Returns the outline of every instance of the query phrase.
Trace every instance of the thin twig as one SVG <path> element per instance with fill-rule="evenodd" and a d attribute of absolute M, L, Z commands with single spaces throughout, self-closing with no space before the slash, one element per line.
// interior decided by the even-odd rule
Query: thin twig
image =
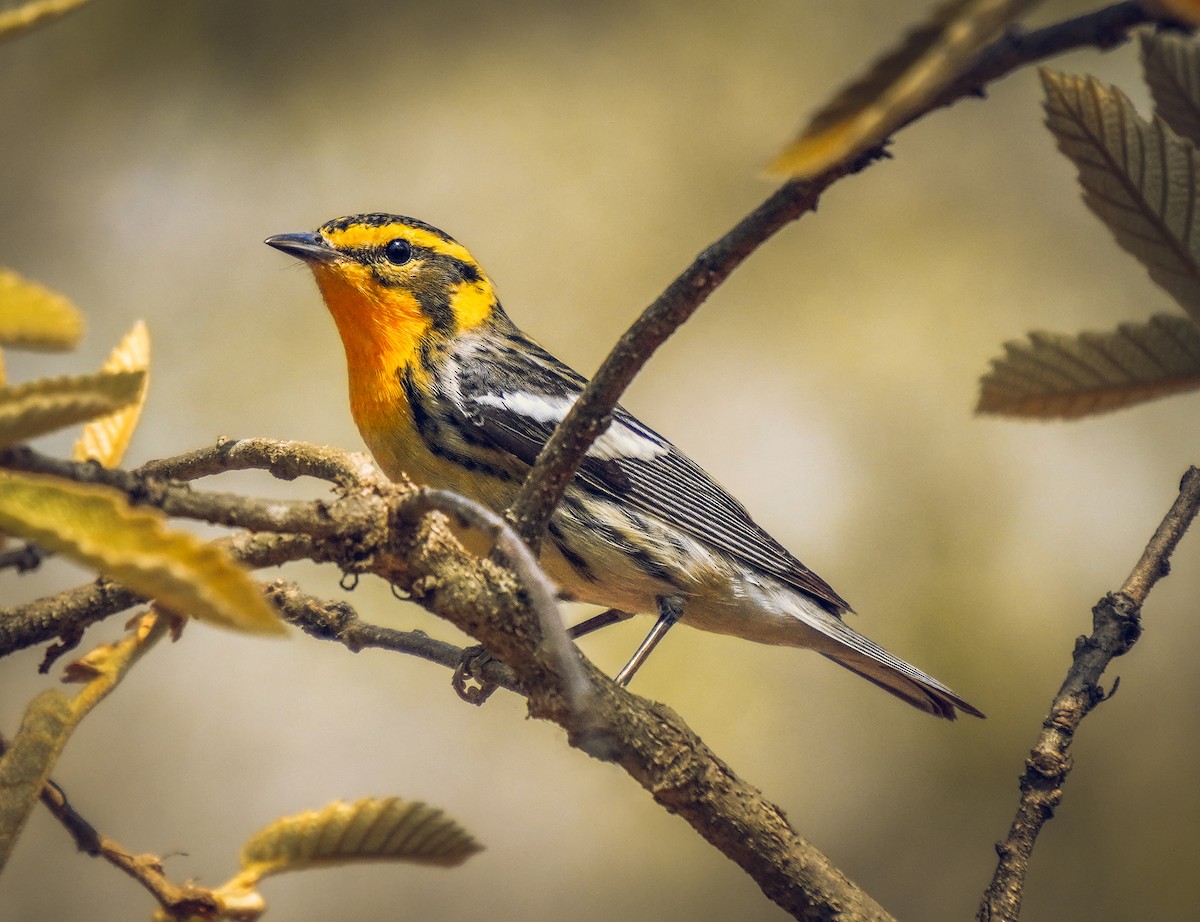
<path fill-rule="evenodd" d="M 456 645 L 433 638 L 421 631 L 401 631 L 362 621 L 352 606 L 343 602 L 330 602 L 305 593 L 295 583 L 277 579 L 265 588 L 266 595 L 278 608 L 285 619 L 316 638 L 336 641 L 355 653 L 366 648 L 375 648 L 411 655 L 451 669 L 457 668 L 467 650 Z M 495 659 L 480 666 L 479 679 L 521 694 L 511 669 Z"/>
<path fill-rule="evenodd" d="M 54 655 L 43 662 L 39 669 L 45 673 L 55 660 L 77 644 L 84 630 L 94 623 L 143 603 L 145 599 L 115 581 L 101 577 L 92 582 L 20 605 L 0 609 L 0 656 L 61 638 L 67 642 L 54 648 Z M 320 559 L 322 546 L 306 535 L 293 536 L 266 533 L 255 535 L 234 535 L 214 542 L 226 549 L 235 559 L 252 568 L 271 566 L 302 559 Z"/>
<path fill-rule="evenodd" d="M 1183 478 L 1178 497 L 1162 521 L 1121 590 L 1100 600 L 1093 610 L 1093 632 L 1077 640 L 1071 666 L 1028 759 L 1020 781 L 1021 799 L 1007 838 L 996 846 L 1000 860 L 976 916 L 982 922 L 1014 922 L 1019 917 L 1030 857 L 1042 827 L 1052 817 L 1063 796 L 1062 787 L 1073 766 L 1069 749 L 1080 723 L 1106 696 L 1099 683 L 1111 660 L 1128 652 L 1140 634 L 1141 607 L 1154 584 L 1168 572 L 1170 556 L 1200 509 L 1200 469 L 1192 467 Z"/>
<path fill-rule="evenodd" d="M 180 886 L 172 883 L 164 876 L 161 860 L 153 855 L 133 855 L 110 838 L 102 834 L 71 805 L 62 787 L 52 780 L 48 780 L 40 793 L 40 800 L 73 838 L 79 851 L 94 857 L 102 858 L 132 877 L 154 896 L 161 906 L 176 918 L 214 917 L 220 909 L 219 903 L 211 891 L 188 884 Z M 0 736 L 0 756 L 7 750 L 7 742 Z"/>
<path fill-rule="evenodd" d="M 844 166 L 813 181 L 787 183 L 740 222 L 731 231 L 700 254 L 639 317 L 616 344 L 539 455 L 507 513 L 520 535 L 534 548 L 538 547 L 548 520 L 591 444 L 603 431 L 621 395 L 656 349 L 695 312 L 713 290 L 766 239 L 816 205 L 820 193 L 836 178 L 850 170 Z"/>
<path fill-rule="evenodd" d="M 256 499 L 238 494 L 194 490 L 190 485 L 170 482 L 155 476 L 104 467 L 93 462 L 80 462 L 48 456 L 25 446 L 0 451 L 0 466 L 10 470 L 51 475 L 79 483 L 103 485 L 121 491 L 136 505 L 152 506 L 171 516 L 256 531 L 304 534 L 320 537 L 338 533 L 338 525 L 320 514 L 320 507 L 313 502 L 279 499 Z"/>
<path fill-rule="evenodd" d="M 854 161 L 836 164 L 812 180 L 787 182 L 695 260 L 642 314 L 616 344 L 539 455 L 506 515 L 526 541 L 537 549 L 549 519 L 592 443 L 603 431 L 622 394 L 656 349 L 698 309 L 712 291 L 751 253 L 783 227 L 815 208 L 821 194 L 834 182 L 873 163 L 875 154 Z M 1135 2 L 1124 2 L 1026 34 L 1011 32 L 985 49 L 972 66 L 944 92 L 914 113 L 907 124 L 965 97 L 979 95 L 983 87 L 1026 65 L 1080 47 L 1108 48 L 1124 40 L 1131 28 L 1154 19 Z"/>

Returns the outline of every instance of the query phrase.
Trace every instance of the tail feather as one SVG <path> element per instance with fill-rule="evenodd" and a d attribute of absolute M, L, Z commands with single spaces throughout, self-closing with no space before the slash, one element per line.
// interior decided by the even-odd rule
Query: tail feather
<path fill-rule="evenodd" d="M 911 667 L 913 674 L 899 671 L 890 665 L 883 663 L 852 650 L 835 654 L 826 652 L 823 655 L 900 699 L 926 712 L 945 719 L 955 720 L 958 710 L 975 717 L 984 718 L 984 714 L 942 684 Z"/>
<path fill-rule="evenodd" d="M 921 710 L 949 720 L 955 719 L 958 711 L 983 719 L 985 715 L 943 684 L 910 664 L 900 659 L 864 636 L 859 634 L 838 619 L 836 631 L 826 631 L 826 636 L 835 641 L 837 646 L 822 645 L 818 648 L 823 655 Z"/>

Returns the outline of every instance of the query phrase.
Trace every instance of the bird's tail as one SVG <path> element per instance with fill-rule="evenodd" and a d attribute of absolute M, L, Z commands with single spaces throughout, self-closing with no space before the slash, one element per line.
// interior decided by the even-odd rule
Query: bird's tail
<path fill-rule="evenodd" d="M 859 675 L 888 692 L 918 708 L 939 717 L 952 720 L 956 718 L 957 710 L 982 719 L 985 715 L 943 684 L 905 661 L 901 660 L 870 640 L 843 624 L 834 639 L 839 642 L 834 650 L 825 645 L 819 650 L 823 655 Z"/>

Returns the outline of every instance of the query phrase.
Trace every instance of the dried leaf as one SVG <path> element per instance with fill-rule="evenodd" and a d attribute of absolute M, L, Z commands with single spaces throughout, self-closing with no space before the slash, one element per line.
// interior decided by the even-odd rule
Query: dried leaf
<path fill-rule="evenodd" d="M 101 486 L 78 484 L 51 477 L 0 472 L 0 530 L 20 536 L 111 576 L 168 609 L 219 625 L 251 633 L 284 634 L 283 622 L 262 596 L 248 574 L 222 550 L 189 533 L 167 529 L 165 518 L 155 510 L 131 507 L 121 493 Z"/>
<path fill-rule="evenodd" d="M 27 709 L 19 729 L 8 750 L 0 760 L 0 870 L 4 866 L 74 724 L 68 697 L 56 690 L 48 690 L 37 696 Z"/>
<path fill-rule="evenodd" d="M 1130 101 L 1118 88 L 1102 86 L 1096 79 L 1042 71 L 1048 124 L 1061 150 L 1076 164 L 1085 203 L 1110 228 L 1118 244 L 1145 265 L 1152 279 L 1162 287 L 1194 318 L 1200 321 L 1200 212 L 1196 199 L 1200 153 L 1157 118 L 1151 123 L 1139 117 Z"/>
<path fill-rule="evenodd" d="M 1200 43 L 1190 37 L 1186 38 L 1174 33 L 1158 33 L 1140 32 L 1139 36 L 1142 67 L 1154 101 L 1156 113 L 1179 135 L 1195 144 L 1200 144 Z"/>
<path fill-rule="evenodd" d="M 900 46 L 879 59 L 863 77 L 846 87 L 812 118 L 804 130 L 768 167 L 769 172 L 795 178 L 808 178 L 853 155 L 880 145 L 923 106 L 956 79 L 985 45 L 998 36 L 1007 24 L 1040 1 L 1036 0 L 951 0 L 936 7 L 927 20 L 905 37 Z"/>
<path fill-rule="evenodd" d="M 423 803 L 389 798 L 364 798 L 353 803 L 335 802 L 317 811 L 309 811 L 277 820 L 254 835 L 245 845 L 240 856 L 242 871 L 236 879 L 242 887 L 252 887 L 256 881 L 270 874 L 358 861 L 391 860 L 448 866 L 460 864 L 482 848 L 474 838 L 440 810 Z"/>
<path fill-rule="evenodd" d="M 9 270 L 0 270 L 0 343 L 33 349 L 60 350 L 74 348 L 83 334 L 83 317 L 66 298 L 28 280 Z"/>
<path fill-rule="evenodd" d="M 106 372 L 141 371 L 144 375 L 137 400 L 123 409 L 93 420 L 86 425 L 74 447 L 73 456 L 78 461 L 93 459 L 106 467 L 115 467 L 121 462 L 139 420 L 148 388 L 148 368 L 150 356 L 150 343 L 148 331 L 144 323 L 139 320 L 113 351 L 101 370 Z"/>
<path fill-rule="evenodd" d="M 101 373 L 85 376 L 39 379 L 17 386 L 0 388 L 0 446 L 22 441 L 114 411 L 137 400 L 145 376 L 144 372 Z"/>
<path fill-rule="evenodd" d="M 1074 336 L 1041 332 L 1030 333 L 1030 342 L 1012 342 L 1005 344 L 1005 356 L 992 360 L 993 370 L 982 378 L 977 412 L 1034 418 L 1076 418 L 1106 412 L 1167 395 L 1200 387 L 1200 328 L 1187 317 L 1160 314 L 1144 324 L 1123 324 L 1114 332 L 1087 332 Z"/>

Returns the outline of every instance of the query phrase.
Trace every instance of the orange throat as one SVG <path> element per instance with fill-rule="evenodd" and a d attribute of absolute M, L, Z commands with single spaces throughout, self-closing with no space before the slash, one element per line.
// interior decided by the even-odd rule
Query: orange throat
<path fill-rule="evenodd" d="M 407 401 L 397 372 L 415 360 L 419 342 L 430 323 L 410 293 L 374 286 L 367 271 L 357 266 L 313 264 L 314 275 L 343 343 L 347 361 L 351 412 L 368 445 L 373 441 L 372 436 L 382 428 L 396 425 L 399 416 L 408 417 Z"/>

